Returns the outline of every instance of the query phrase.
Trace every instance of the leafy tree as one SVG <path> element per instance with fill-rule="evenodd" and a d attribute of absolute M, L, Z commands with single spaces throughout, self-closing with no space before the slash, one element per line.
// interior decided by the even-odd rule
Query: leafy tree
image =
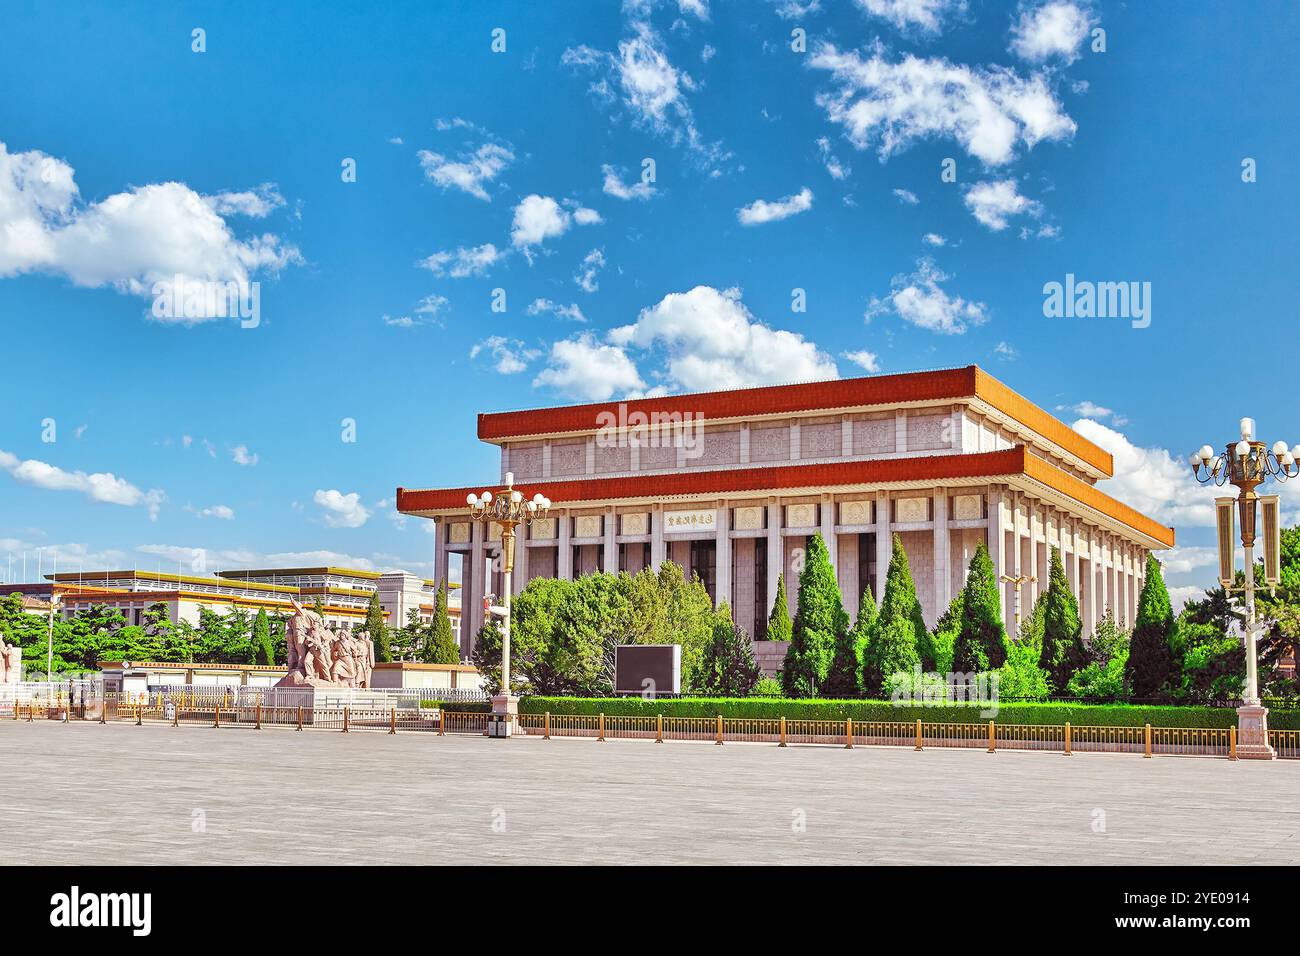
<path fill-rule="evenodd" d="M 254 663 L 266 666 L 274 665 L 275 651 L 271 636 L 270 621 L 265 609 L 259 609 L 253 623 L 252 632 L 252 645 L 255 658 Z"/>
<path fill-rule="evenodd" d="M 1042 645 L 1039 664 L 1047 673 L 1050 684 L 1059 694 L 1065 692 L 1072 676 L 1085 663 L 1085 652 L 1081 636 L 1082 629 L 1077 602 L 1070 589 L 1058 548 L 1052 547 L 1050 556 L 1048 589 L 1039 602 L 1042 606 Z"/>
<path fill-rule="evenodd" d="M 454 634 L 447 606 L 447 589 L 444 583 L 439 585 L 435 603 L 435 611 L 426 631 L 421 656 L 426 663 L 447 664 L 458 664 L 461 658 L 459 642 Z"/>
<path fill-rule="evenodd" d="M 1067 689 L 1068 695 L 1103 702 L 1116 702 L 1126 700 L 1130 695 L 1125 676 L 1129 654 L 1129 637 L 1108 611 L 1099 622 L 1085 645 L 1085 665 L 1071 677 Z"/>
<path fill-rule="evenodd" d="M 884 693 L 888 681 L 896 674 L 911 674 L 921 661 L 919 648 L 928 637 L 906 554 L 899 536 L 894 535 L 893 549 L 878 617 L 874 623 L 865 656 L 864 685 L 869 696 L 879 696 Z"/>
<path fill-rule="evenodd" d="M 326 617 L 326 610 L 321 598 L 318 595 L 314 600 L 312 610 L 324 621 Z"/>
<path fill-rule="evenodd" d="M 393 661 L 390 637 L 388 628 L 384 621 L 383 611 L 377 591 L 372 593 L 369 604 L 365 621 L 359 630 L 369 636 L 374 645 L 376 663 Z"/>
<path fill-rule="evenodd" d="M 490 696 L 496 696 L 501 692 L 502 680 L 501 668 L 502 654 L 502 632 L 499 620 L 494 617 L 484 623 L 478 630 L 470 659 L 480 674 L 483 690 Z M 512 674 L 511 683 L 513 688 L 518 688 L 520 684 L 512 665 Z"/>
<path fill-rule="evenodd" d="M 1126 678 L 1135 699 L 1160 698 L 1170 696 L 1172 687 L 1178 680 L 1173 648 L 1176 631 L 1176 624 L 1158 560 L 1148 555 L 1145 581 L 1140 595 L 1136 624 L 1132 633 L 1129 658 L 1126 668 Z"/>
<path fill-rule="evenodd" d="M 729 606 L 725 603 L 718 609 L 713 626 L 711 639 L 704 650 L 701 674 L 697 687 L 701 692 L 711 696 L 732 697 L 749 697 L 761 677 L 761 671 L 754 662 L 751 643 L 744 629 L 734 624 Z"/>
<path fill-rule="evenodd" d="M 984 543 L 980 543 L 970 564 L 964 594 L 961 625 L 954 644 L 952 669 L 957 672 L 979 672 L 1000 668 L 1007 659 L 1008 641 L 1002 618 L 998 583 L 990 556 Z"/>
<path fill-rule="evenodd" d="M 682 682 L 684 687 L 694 687 L 703 661 L 704 648 L 712 636 L 714 609 L 713 602 L 697 574 L 687 580 L 681 567 L 673 562 L 665 560 L 657 571 L 648 567 L 629 579 L 630 605 L 619 612 L 623 617 L 619 622 L 609 622 L 623 629 L 624 643 L 647 644 L 680 644 L 682 648 Z M 609 663 L 612 668 L 612 651 Z"/>
<path fill-rule="evenodd" d="M 824 697 L 860 697 L 863 692 L 863 678 L 864 656 L 870 640 L 871 631 L 877 616 L 877 608 L 869 585 L 862 594 L 858 615 L 853 627 L 843 632 L 837 637 L 834 654 L 822 691 Z"/>
<path fill-rule="evenodd" d="M 788 609 L 788 599 L 785 586 L 783 572 L 778 577 L 776 595 L 768 621 L 765 640 L 790 642 L 793 628 Z"/>
<path fill-rule="evenodd" d="M 840 633 L 848 628 L 849 624 L 825 542 L 818 532 L 809 539 L 804 566 L 800 575 L 800 585 L 790 646 L 785 657 L 782 675 L 786 695 L 792 697 L 810 697 L 815 695 L 826 678 L 834 652 L 835 643 Z"/>
<path fill-rule="evenodd" d="M 1128 633 L 1121 628 L 1108 610 L 1097 624 L 1092 634 L 1085 643 L 1085 655 L 1089 663 L 1107 664 L 1115 659 L 1121 652 L 1127 661 L 1130 640 Z"/>
<path fill-rule="evenodd" d="M 961 626 L 965 593 L 962 589 L 953 599 L 948 608 L 936 623 L 935 628 L 929 632 L 918 648 L 923 668 L 928 671 L 946 674 L 952 671 L 954 645 Z"/>
<path fill-rule="evenodd" d="M 1039 664 L 1039 652 L 1030 642 L 1009 642 L 1004 663 L 996 671 L 998 678 L 998 693 L 1000 698 L 1043 699 L 1051 694 L 1048 672 Z"/>

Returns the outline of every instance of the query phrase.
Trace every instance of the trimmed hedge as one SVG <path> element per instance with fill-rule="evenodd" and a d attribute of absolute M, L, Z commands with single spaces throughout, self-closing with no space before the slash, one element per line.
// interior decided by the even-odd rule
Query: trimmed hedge
<path fill-rule="evenodd" d="M 429 698 L 421 700 L 420 706 L 427 709 L 436 708 L 452 712 L 465 713 L 486 713 L 491 711 L 492 707 L 491 703 L 487 701 L 449 701 Z"/>
<path fill-rule="evenodd" d="M 541 697 L 535 696 L 520 699 L 520 712 L 585 715 L 653 715 L 711 717 L 804 719 L 886 721 L 973 723 L 983 722 L 980 705 L 954 706 L 894 705 L 887 701 L 755 698 L 666 698 L 647 700 L 639 697 L 603 698 Z M 1068 721 L 1077 726 L 1138 726 L 1219 728 L 1234 726 L 1238 720 L 1233 708 L 1177 706 L 1093 705 L 1018 702 L 999 705 L 995 720 L 1005 724 L 1061 725 Z M 1300 729 L 1300 711 L 1273 711 L 1268 715 L 1271 729 Z M 454 705 L 448 709 L 463 709 Z"/>

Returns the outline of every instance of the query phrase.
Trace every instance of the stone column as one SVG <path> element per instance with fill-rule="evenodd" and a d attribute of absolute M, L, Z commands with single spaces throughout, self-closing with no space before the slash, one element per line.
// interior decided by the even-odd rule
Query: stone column
<path fill-rule="evenodd" d="M 1110 536 L 1111 572 L 1111 588 L 1112 602 L 1117 620 L 1122 620 L 1127 628 L 1130 624 L 1127 614 L 1127 609 L 1122 595 L 1121 586 L 1120 552 L 1117 547 L 1114 536 Z"/>
<path fill-rule="evenodd" d="M 777 590 L 778 579 L 781 574 L 784 558 L 783 540 L 781 535 L 782 517 L 780 499 L 775 497 L 768 502 L 767 509 L 767 597 L 768 607 L 764 611 L 765 616 L 774 605 Z"/>
<path fill-rule="evenodd" d="M 927 614 L 927 619 L 932 625 L 946 610 L 951 600 L 951 554 L 948 509 L 948 497 L 946 488 L 937 488 L 933 494 L 933 507 L 934 594 L 935 606 L 932 616 Z"/>
<path fill-rule="evenodd" d="M 518 595 L 528 583 L 528 551 L 529 530 L 527 525 L 521 524 L 516 529 L 516 536 L 514 548 L 514 561 L 512 583 L 512 594 Z"/>
<path fill-rule="evenodd" d="M 1080 558 L 1078 544 L 1078 519 L 1072 517 L 1069 523 L 1070 557 L 1068 566 L 1072 587 L 1077 601 L 1082 606 L 1083 597 L 1082 586 L 1080 579 Z"/>
<path fill-rule="evenodd" d="M 650 559 L 652 569 L 657 573 L 660 566 L 665 559 L 665 546 L 663 526 L 664 521 L 663 514 L 663 508 L 661 504 L 655 504 L 650 513 L 651 531 L 651 538 Z"/>
<path fill-rule="evenodd" d="M 614 506 L 609 506 L 603 517 L 603 556 L 604 572 L 609 573 L 616 573 L 620 570 L 618 566 L 618 545 L 616 540 L 617 522 L 617 517 Z"/>
<path fill-rule="evenodd" d="M 1097 555 L 1094 530 L 1090 527 L 1085 529 L 1085 534 L 1088 547 L 1088 572 L 1086 606 L 1086 624 L 1085 629 L 1089 635 L 1096 629 L 1097 621 L 1097 586 L 1096 579 Z"/>
<path fill-rule="evenodd" d="M 557 563 L 556 577 L 562 580 L 571 580 L 573 576 L 573 548 L 571 543 L 572 521 L 568 509 L 562 509 L 557 518 L 558 534 Z"/>
<path fill-rule="evenodd" d="M 993 573 L 997 585 L 1004 625 L 1007 617 L 1006 585 L 1001 582 L 1002 575 L 1006 573 L 1007 561 L 1004 526 L 1007 510 L 1007 495 L 999 489 L 990 488 L 988 495 L 988 548 L 993 566 Z"/>
<path fill-rule="evenodd" d="M 448 552 L 447 548 L 449 531 L 448 518 L 440 516 L 434 519 L 435 528 L 434 539 L 434 580 L 443 584 L 447 584 L 448 568 Z"/>
<path fill-rule="evenodd" d="M 830 561 L 838 579 L 839 556 L 838 551 L 838 540 L 835 530 L 835 505 L 832 495 L 824 494 L 821 498 L 819 509 L 820 525 L 820 531 L 827 548 L 829 555 Z"/>
<path fill-rule="evenodd" d="M 891 514 L 891 503 L 887 492 L 877 492 L 875 508 L 876 544 L 876 580 L 873 585 L 875 599 L 878 604 L 882 600 L 888 568 L 892 555 Z"/>
<path fill-rule="evenodd" d="M 725 601 L 732 610 L 733 621 L 735 617 L 733 604 L 732 571 L 732 543 L 730 535 L 730 509 L 726 500 L 719 502 L 717 509 L 716 525 L 715 586 L 716 593 L 715 606 L 720 606 Z"/>

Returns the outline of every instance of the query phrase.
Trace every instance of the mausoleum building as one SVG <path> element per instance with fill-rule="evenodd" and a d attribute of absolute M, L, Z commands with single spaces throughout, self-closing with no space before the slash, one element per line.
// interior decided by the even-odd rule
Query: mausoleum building
<path fill-rule="evenodd" d="M 1088 633 L 1107 610 L 1127 625 L 1133 621 L 1148 552 L 1173 546 L 1175 533 L 1096 487 L 1114 474 L 1111 455 L 976 366 L 963 368 L 478 415 L 478 437 L 501 448 L 500 477 L 509 472 L 527 497 L 539 492 L 553 500 L 552 512 L 519 536 L 513 585 L 517 593 L 535 576 L 571 578 L 594 570 L 635 572 L 671 559 L 703 581 L 716 603 L 728 602 L 738 623 L 755 636 L 762 635 L 781 573 L 793 614 L 806 541 L 817 531 L 826 539 L 848 612 L 854 616 L 866 585 L 880 599 L 895 534 L 903 543 L 928 625 L 933 625 L 960 589 L 978 543 L 987 543 L 999 578 L 1006 627 L 1014 629 L 1017 603 L 1026 615 L 1047 583 L 1050 549 L 1058 546 Z M 464 487 L 397 491 L 399 512 L 436 521 L 434 579 L 446 580 L 451 554 L 462 555 L 462 647 L 467 653 L 484 616 L 484 595 L 500 595 L 499 530 L 470 520 L 466 495 L 496 485 L 482 480 Z"/>

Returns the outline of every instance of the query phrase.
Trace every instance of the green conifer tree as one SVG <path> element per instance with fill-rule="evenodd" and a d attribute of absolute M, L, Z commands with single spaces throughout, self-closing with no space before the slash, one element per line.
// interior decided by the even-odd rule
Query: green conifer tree
<path fill-rule="evenodd" d="M 253 623 L 252 644 L 255 657 L 254 663 L 265 666 L 272 666 L 275 661 L 275 649 L 271 636 L 270 622 L 265 609 L 259 609 Z"/>
<path fill-rule="evenodd" d="M 749 697 L 761 676 L 761 671 L 754 662 L 751 643 L 744 629 L 734 624 L 729 606 L 724 602 L 719 608 L 714 619 L 711 638 L 705 645 L 699 675 L 699 691 L 711 696 L 732 697 Z"/>
<path fill-rule="evenodd" d="M 384 623 L 383 610 L 379 600 L 378 592 L 374 592 L 371 597 L 366 618 L 362 628 L 374 644 L 375 658 L 376 663 L 393 661 L 387 625 Z"/>
<path fill-rule="evenodd" d="M 790 647 L 785 657 L 782 676 L 787 697 L 810 697 L 819 693 L 828 673 L 838 634 L 848 629 L 849 623 L 827 547 L 818 532 L 809 539 L 802 572 Z"/>
<path fill-rule="evenodd" d="M 981 541 L 970 563 L 964 594 L 961 625 L 954 643 L 952 670 L 960 673 L 981 672 L 999 668 L 1006 662 L 1008 642 L 1002 617 L 999 587 L 987 547 Z"/>
<path fill-rule="evenodd" d="M 915 667 L 921 662 L 919 648 L 926 631 L 907 557 L 899 535 L 893 537 L 893 551 L 878 616 L 874 623 L 864 662 L 864 685 L 868 696 L 878 697 L 885 693 L 889 682 L 897 673 L 906 673 L 910 679 Z"/>
<path fill-rule="evenodd" d="M 1084 664 L 1085 653 L 1081 634 L 1082 628 L 1077 601 L 1071 591 L 1062 563 L 1059 548 L 1052 547 L 1051 552 L 1048 589 L 1041 600 L 1043 607 L 1042 638 L 1040 665 L 1047 673 L 1052 689 L 1059 694 L 1066 694 L 1070 679 Z"/>
<path fill-rule="evenodd" d="M 790 642 L 792 634 L 792 623 L 788 609 L 788 599 L 784 582 L 784 575 L 779 573 L 777 585 L 776 595 L 768 621 L 765 640 Z"/>
<path fill-rule="evenodd" d="M 458 664 L 460 660 L 460 647 L 453 631 L 447 608 L 447 590 L 445 584 L 440 584 L 435 603 L 435 612 L 427 630 L 421 658 L 427 663 L 448 664 Z"/>
<path fill-rule="evenodd" d="M 1125 671 L 1126 681 L 1135 699 L 1166 697 L 1176 679 L 1174 654 L 1172 649 L 1176 627 L 1170 601 L 1158 560 L 1148 555 L 1145 581 L 1140 595 L 1136 624 L 1131 636 L 1129 656 Z"/>
<path fill-rule="evenodd" d="M 822 692 L 824 697 L 861 697 L 863 690 L 863 678 L 864 656 L 870 640 L 871 629 L 877 617 L 877 608 L 869 585 L 862 594 L 858 615 L 853 627 L 845 632 L 836 640 L 835 651 Z"/>

